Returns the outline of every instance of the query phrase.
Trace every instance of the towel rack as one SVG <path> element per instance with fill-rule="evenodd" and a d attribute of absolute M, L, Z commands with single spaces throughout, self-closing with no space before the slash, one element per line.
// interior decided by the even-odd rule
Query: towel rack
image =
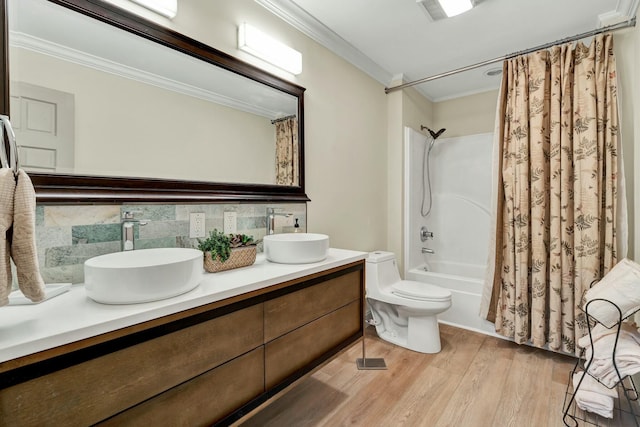
<path fill-rule="evenodd" d="M 639 306 L 633 312 L 623 316 L 622 312 L 618 306 L 613 302 L 606 299 L 598 298 L 586 302 L 584 309 L 587 321 L 588 334 L 590 338 L 591 354 L 591 358 L 583 363 L 580 356 L 570 374 L 565 397 L 563 416 L 563 421 L 565 426 L 576 427 L 580 425 L 577 421 L 583 421 L 583 425 L 596 426 L 600 426 L 599 420 L 599 416 L 588 416 L 586 412 L 584 418 L 579 416 L 576 412 L 575 396 L 586 375 L 590 375 L 600 382 L 600 379 L 594 376 L 589 372 L 589 368 L 595 357 L 595 349 L 593 345 L 592 326 L 592 320 L 598 321 L 589 314 L 589 307 L 592 302 L 599 301 L 612 305 L 617 311 L 619 315 L 618 320 L 610 329 L 614 327 L 617 328 L 615 341 L 611 353 L 612 363 L 618 379 L 616 386 L 620 388 L 627 403 L 628 407 L 624 409 L 620 406 L 614 409 L 618 414 L 622 415 L 623 413 L 634 421 L 636 426 L 640 426 L 639 414 L 636 414 L 633 408 L 635 402 L 637 402 L 639 397 L 638 392 L 631 376 L 625 376 L 621 375 L 616 362 L 616 352 L 619 339 L 621 326 L 622 322 L 635 314 L 640 308 Z M 571 387 L 573 374 L 580 371 L 585 372 L 572 392 L 568 391 Z M 626 379 L 629 384 L 624 384 Z M 622 400 L 622 396 L 617 399 Z"/>
<path fill-rule="evenodd" d="M 1 125 L 0 132 L 0 161 L 2 168 L 12 168 L 15 176 L 18 174 L 18 153 L 15 134 L 12 127 L 8 116 L 4 115 L 0 115 L 0 121 Z M 6 146 L 4 137 L 5 133 L 8 136 L 9 153 L 6 152 Z"/>

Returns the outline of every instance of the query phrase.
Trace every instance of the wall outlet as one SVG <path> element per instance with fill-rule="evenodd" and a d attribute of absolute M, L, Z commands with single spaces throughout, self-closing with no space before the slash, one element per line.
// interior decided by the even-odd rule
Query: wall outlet
<path fill-rule="evenodd" d="M 232 211 L 224 212 L 223 221 L 224 234 L 233 234 L 237 233 L 237 213 Z"/>
<path fill-rule="evenodd" d="M 205 237 L 205 213 L 190 213 L 190 225 L 189 238 L 196 238 Z"/>

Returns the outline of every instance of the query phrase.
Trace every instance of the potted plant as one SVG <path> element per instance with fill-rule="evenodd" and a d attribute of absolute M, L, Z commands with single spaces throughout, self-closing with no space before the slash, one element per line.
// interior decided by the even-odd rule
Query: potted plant
<path fill-rule="evenodd" d="M 244 234 L 225 234 L 215 229 L 210 232 L 209 237 L 204 240 L 198 239 L 199 244 L 197 248 L 204 252 L 204 267 L 207 272 L 217 272 L 251 265 L 255 262 L 257 250 L 255 241 L 252 236 L 248 236 Z"/>

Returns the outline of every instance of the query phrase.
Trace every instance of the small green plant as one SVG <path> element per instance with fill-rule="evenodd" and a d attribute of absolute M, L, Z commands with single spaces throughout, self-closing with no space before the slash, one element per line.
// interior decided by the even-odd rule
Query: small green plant
<path fill-rule="evenodd" d="M 241 234 L 225 234 L 215 229 L 210 232 L 210 236 L 204 240 L 198 239 L 199 244 L 198 249 L 204 252 L 210 252 L 213 260 L 217 258 L 222 262 L 226 261 L 229 257 L 231 253 L 231 249 L 234 248 L 255 245 L 255 243 L 252 236 Z"/>

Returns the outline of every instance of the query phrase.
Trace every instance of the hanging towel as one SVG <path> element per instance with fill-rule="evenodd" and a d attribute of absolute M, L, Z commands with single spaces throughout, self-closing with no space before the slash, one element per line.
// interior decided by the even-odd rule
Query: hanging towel
<path fill-rule="evenodd" d="M 611 327 L 621 320 L 620 314 L 616 308 L 608 302 L 602 301 L 594 301 L 587 306 L 586 303 L 595 299 L 604 299 L 612 302 L 618 306 L 622 314 L 622 320 L 640 308 L 640 265 L 626 258 L 617 264 L 597 283 L 585 293 L 585 304 L 583 309 L 588 310 L 588 314 L 607 327 Z"/>
<path fill-rule="evenodd" d="M 572 376 L 574 391 L 583 375 L 584 377 L 579 387 L 575 393 L 575 401 L 580 409 L 597 414 L 609 419 L 613 418 L 613 413 L 614 403 L 613 399 L 618 397 L 616 389 L 609 389 L 599 383 L 592 377 L 581 372 L 577 372 Z"/>
<path fill-rule="evenodd" d="M 12 168 L 0 169 L 0 306 L 8 305 L 8 295 L 10 294 L 12 286 L 12 280 L 10 261 L 10 247 L 7 233 L 11 227 L 13 220 L 15 181 Z"/>
<path fill-rule="evenodd" d="M 11 245 L 11 257 L 15 263 L 19 287 L 23 294 L 33 302 L 37 302 L 43 300 L 45 296 L 45 285 L 40 273 L 37 255 L 35 237 L 35 221 L 36 199 L 35 191 L 28 175 L 20 168 L 18 175 L 14 196 L 13 229 L 13 235 Z"/>

